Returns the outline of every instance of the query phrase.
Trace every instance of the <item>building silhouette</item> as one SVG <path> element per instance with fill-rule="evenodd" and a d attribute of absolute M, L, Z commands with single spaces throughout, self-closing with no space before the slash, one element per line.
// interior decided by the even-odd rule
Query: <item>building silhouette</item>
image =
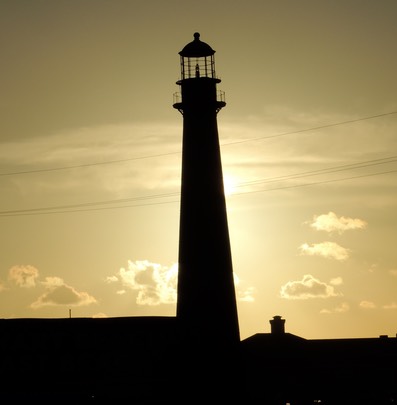
<path fill-rule="evenodd" d="M 176 317 L 146 317 L 35 319 L 0 319 L 0 345 L 2 352 L 0 367 L 0 403 L 8 404 L 38 401 L 42 403 L 166 404 L 225 403 L 280 405 L 384 405 L 397 403 L 397 338 L 384 336 L 376 338 L 308 340 L 285 331 L 285 321 L 279 314 L 270 320 L 270 333 L 258 333 L 244 340 L 240 339 L 223 181 L 216 115 L 226 105 L 222 94 L 217 89 L 218 79 L 215 72 L 214 50 L 195 33 L 194 39 L 179 52 L 181 64 L 180 92 L 172 106 L 181 112 L 183 119 L 183 145 L 179 252 L 178 297 Z"/>
<path fill-rule="evenodd" d="M 247 397 L 255 403 L 278 405 L 307 405 L 311 404 L 332 405 L 384 405 L 397 403 L 397 337 L 379 336 L 378 338 L 320 339 L 308 340 L 285 331 L 285 320 L 275 315 L 271 321 L 271 333 L 257 333 L 241 342 L 246 373 L 245 377 Z"/>

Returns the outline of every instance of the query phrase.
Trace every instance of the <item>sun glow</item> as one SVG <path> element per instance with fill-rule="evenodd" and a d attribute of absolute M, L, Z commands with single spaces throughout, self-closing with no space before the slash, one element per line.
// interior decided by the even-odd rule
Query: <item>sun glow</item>
<path fill-rule="evenodd" d="M 223 178 L 225 196 L 228 196 L 232 195 L 235 191 L 236 184 L 235 178 L 229 175 L 225 175 Z"/>

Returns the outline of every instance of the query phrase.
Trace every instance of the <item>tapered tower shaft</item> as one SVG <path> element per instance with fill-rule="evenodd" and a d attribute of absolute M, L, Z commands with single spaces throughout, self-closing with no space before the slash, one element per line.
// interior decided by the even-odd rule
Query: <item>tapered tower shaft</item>
<path fill-rule="evenodd" d="M 218 100 L 216 85 L 221 81 L 215 77 L 214 52 L 210 46 L 199 40 L 199 34 L 195 33 L 195 40 L 187 45 L 181 52 L 181 79 L 177 83 L 181 89 L 181 100 L 173 105 L 183 114 L 183 142 L 180 220 L 177 317 L 191 337 L 204 343 L 210 340 L 224 345 L 237 343 L 240 339 L 231 253 L 223 179 L 217 122 L 217 113 L 226 103 L 222 100 Z"/>

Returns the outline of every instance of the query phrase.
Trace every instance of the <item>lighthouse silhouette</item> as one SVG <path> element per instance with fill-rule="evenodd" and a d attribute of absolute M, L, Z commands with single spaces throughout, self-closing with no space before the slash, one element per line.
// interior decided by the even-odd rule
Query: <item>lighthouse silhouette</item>
<path fill-rule="evenodd" d="M 216 77 L 214 51 L 207 43 L 200 41 L 200 34 L 195 32 L 193 41 L 187 44 L 179 53 L 180 57 L 181 77 L 176 83 L 181 87 L 172 106 L 183 115 L 183 141 L 178 268 L 177 306 L 176 317 L 185 342 L 189 342 L 186 348 L 186 363 L 182 362 L 181 370 L 188 370 L 187 384 L 192 384 L 192 388 L 204 396 L 210 391 L 212 397 L 226 398 L 231 384 L 234 385 L 239 358 L 238 353 L 240 339 L 232 261 L 223 178 L 217 121 L 217 114 L 226 105 L 223 94 L 217 90 L 217 84 L 222 81 Z M 201 381 L 201 389 L 197 389 L 197 381 Z M 204 383 L 201 372 L 205 369 Z"/>
<path fill-rule="evenodd" d="M 194 40 L 186 45 L 180 52 L 181 78 L 177 83 L 181 89 L 181 99 L 172 106 L 183 114 L 183 141 L 180 219 L 177 315 L 187 334 L 194 340 L 198 339 L 204 345 L 209 338 L 212 344 L 234 344 L 240 339 L 227 216 L 217 122 L 217 114 L 226 104 L 216 86 L 221 80 L 216 77 L 214 51 L 209 45 L 201 41 L 199 33 L 194 33 Z"/>

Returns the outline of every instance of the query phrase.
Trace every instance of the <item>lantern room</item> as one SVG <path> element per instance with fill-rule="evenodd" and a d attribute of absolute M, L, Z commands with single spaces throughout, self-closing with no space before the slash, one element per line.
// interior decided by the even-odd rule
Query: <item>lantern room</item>
<path fill-rule="evenodd" d="M 179 53 L 181 65 L 181 80 L 206 77 L 207 78 L 216 79 L 215 70 L 214 50 L 207 44 L 200 40 L 200 35 L 197 31 L 194 35 L 194 40 L 186 45 Z"/>

